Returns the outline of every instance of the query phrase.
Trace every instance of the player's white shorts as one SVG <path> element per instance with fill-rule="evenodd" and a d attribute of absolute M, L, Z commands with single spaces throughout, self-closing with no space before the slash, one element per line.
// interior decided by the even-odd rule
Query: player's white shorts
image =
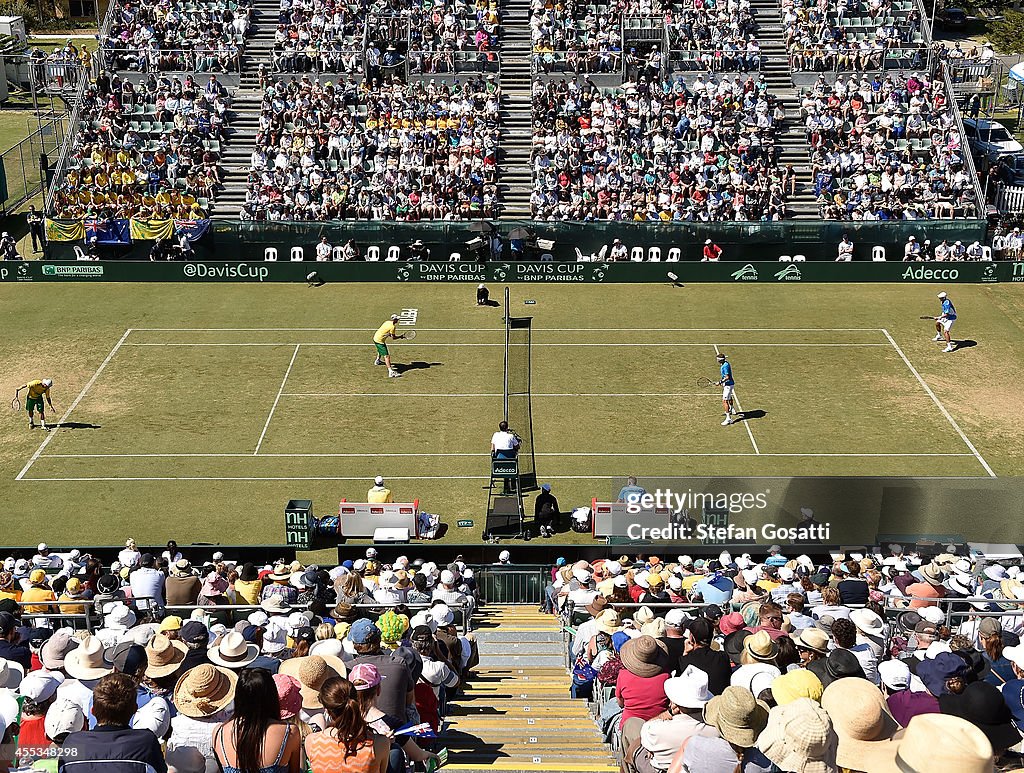
<path fill-rule="evenodd" d="M 956 320 L 954 319 L 943 319 L 938 321 L 945 332 L 949 332 Z"/>
<path fill-rule="evenodd" d="M 722 398 L 724 401 L 731 400 L 733 396 L 734 386 L 732 385 L 724 385 L 723 388 Z"/>

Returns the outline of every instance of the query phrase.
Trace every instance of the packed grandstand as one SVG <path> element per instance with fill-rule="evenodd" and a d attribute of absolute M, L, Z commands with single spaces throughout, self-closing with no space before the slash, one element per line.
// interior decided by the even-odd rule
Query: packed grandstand
<path fill-rule="evenodd" d="M 490 748 L 491 763 L 522 765 L 512 742 L 489 748 L 486 723 L 474 731 L 473 718 L 510 692 L 543 702 L 532 690 L 559 690 L 558 701 L 536 709 L 566 713 L 532 718 L 529 733 L 543 733 L 539 723 L 585 717 L 594 751 L 609 748 L 623 771 L 835 771 L 948 773 L 1019 768 L 1024 677 L 1021 566 L 947 553 L 925 555 L 892 543 L 873 554 L 787 555 L 776 545 L 763 555 L 719 553 L 697 558 L 629 555 L 520 567 L 506 549 L 492 565 L 469 566 L 458 555 L 447 565 L 356 548 L 337 566 L 303 565 L 298 561 L 257 564 L 205 547 L 144 548 L 130 539 L 103 561 L 82 550 L 56 551 L 44 545 L 5 559 L 0 574 L 0 715 L 4 770 L 131 771 L 402 771 L 450 760 L 465 769 L 489 768 L 472 756 Z M 508 620 L 509 604 L 540 604 L 527 635 Z M 515 667 L 554 651 L 558 668 Z M 561 728 L 569 764 L 580 731 Z M 544 672 L 562 674 L 550 688 L 531 685 Z M 586 769 L 612 770 L 607 760 Z"/>
<path fill-rule="evenodd" d="M 540 221 L 759 222 L 798 218 L 858 221 L 981 218 L 983 197 L 951 86 L 991 64 L 991 52 L 933 46 L 919 6 L 909 0 L 818 4 L 634 0 L 611 3 L 494 2 L 388 3 L 371 9 L 327 0 L 287 0 L 257 4 L 220 1 L 207 3 L 175 2 L 153 9 L 123 1 L 114 7 L 97 56 L 84 69 L 69 63 L 65 80 L 86 69 L 77 128 L 51 194 L 51 215 L 61 218 L 239 219 L 253 221 L 406 221 L 517 217 Z"/>

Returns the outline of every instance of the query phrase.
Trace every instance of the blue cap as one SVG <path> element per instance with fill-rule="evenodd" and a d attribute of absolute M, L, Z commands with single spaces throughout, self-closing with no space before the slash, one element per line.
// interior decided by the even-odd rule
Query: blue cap
<path fill-rule="evenodd" d="M 350 571 L 353 569 L 354 564 L 352 560 L 346 560 L 342 562 L 342 566 Z"/>
<path fill-rule="evenodd" d="M 548 483 L 544 483 L 541 488 L 545 491 L 550 491 L 552 486 Z"/>
<path fill-rule="evenodd" d="M 558 557 L 556 560 L 556 566 L 560 567 L 566 564 L 567 562 L 566 558 L 562 557 Z"/>
<path fill-rule="evenodd" d="M 380 631 L 374 623 L 366 618 L 362 618 L 353 623 L 348 634 L 348 638 L 353 644 L 360 645 L 364 644 L 380 636 Z"/>

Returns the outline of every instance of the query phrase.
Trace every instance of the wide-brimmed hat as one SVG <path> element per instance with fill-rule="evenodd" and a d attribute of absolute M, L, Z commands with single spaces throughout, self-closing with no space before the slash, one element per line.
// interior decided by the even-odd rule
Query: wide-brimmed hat
<path fill-rule="evenodd" d="M 745 664 L 736 669 L 730 677 L 730 685 L 747 689 L 755 696 L 760 695 L 763 690 L 770 688 L 774 680 L 781 674 L 781 670 L 774 664 L 758 662 L 751 664 Z"/>
<path fill-rule="evenodd" d="M 840 679 L 828 686 L 822 694 L 821 705 L 828 713 L 832 721 L 834 730 L 839 740 L 836 761 L 840 766 L 858 770 L 873 770 L 877 761 L 892 757 L 891 738 L 901 728 L 890 712 L 882 692 L 869 681 L 858 679 Z"/>
<path fill-rule="evenodd" d="M 850 619 L 858 630 L 862 633 L 869 636 L 876 636 L 881 635 L 884 629 L 884 623 L 881 617 L 870 609 L 860 608 L 851 612 Z"/>
<path fill-rule="evenodd" d="M 79 640 L 74 637 L 70 629 L 62 629 L 55 632 L 43 645 L 38 656 L 44 668 L 53 671 L 62 670 L 67 655 L 79 646 Z"/>
<path fill-rule="evenodd" d="M 655 677 L 664 672 L 667 659 L 667 648 L 664 643 L 648 635 L 641 635 L 625 643 L 620 650 L 620 657 L 623 667 L 638 677 L 645 678 Z"/>
<path fill-rule="evenodd" d="M 271 615 L 285 615 L 290 614 L 291 610 L 286 600 L 282 597 L 278 595 L 272 595 L 260 603 L 260 607 L 266 612 Z"/>
<path fill-rule="evenodd" d="M 14 690 L 18 689 L 25 675 L 25 668 L 19 663 L 0 658 L 0 688 L 4 688 Z"/>
<path fill-rule="evenodd" d="M 835 757 L 838 741 L 829 716 L 823 708 L 809 698 L 801 698 L 783 706 L 777 706 L 770 711 L 766 727 L 757 740 L 757 747 L 781 769 L 790 773 L 835 773 L 837 769 Z"/>
<path fill-rule="evenodd" d="M 961 657 L 950 652 L 940 652 L 933 657 L 925 657 L 917 666 L 916 673 L 928 690 L 933 695 L 937 697 L 947 692 L 945 681 L 957 676 L 966 676 L 969 671 L 969 667 Z"/>
<path fill-rule="evenodd" d="M 775 678 L 771 685 L 772 696 L 777 705 L 784 705 L 792 702 L 800 698 L 808 698 L 819 703 L 823 692 L 823 687 L 820 681 L 814 673 L 804 668 L 796 668 Z"/>
<path fill-rule="evenodd" d="M 939 713 L 929 713 L 913 716 L 905 730 L 896 733 L 892 760 L 886 764 L 877 766 L 872 773 L 981 773 L 992 773 L 994 769 L 994 755 L 992 745 L 982 730 L 963 718 Z"/>
<path fill-rule="evenodd" d="M 180 669 L 188 650 L 187 646 L 179 641 L 170 639 L 162 634 L 157 634 L 146 647 L 146 652 L 148 663 L 145 673 L 147 677 L 154 679 L 168 676 Z"/>
<path fill-rule="evenodd" d="M 767 631 L 758 631 L 745 639 L 743 646 L 744 652 L 750 657 L 760 662 L 766 662 L 774 660 L 778 655 L 778 646 L 772 639 L 770 635 Z"/>
<path fill-rule="evenodd" d="M 853 652 L 845 649 L 835 649 L 825 658 L 808 663 L 807 668 L 815 674 L 826 688 L 833 682 L 839 679 L 853 677 L 866 678 L 859 660 Z"/>
<path fill-rule="evenodd" d="M 279 669 L 279 673 L 293 676 L 299 680 L 303 707 L 321 709 L 322 705 L 319 695 L 319 690 L 326 680 L 335 676 L 344 676 L 328 665 L 325 659 L 318 655 L 294 658 L 283 661 Z"/>
<path fill-rule="evenodd" d="M 664 685 L 665 694 L 672 703 L 678 706 L 694 709 L 703 708 L 713 697 L 708 688 L 709 677 L 706 672 L 689 664 L 680 676 L 667 679 Z"/>
<path fill-rule="evenodd" d="M 211 662 L 229 669 L 241 669 L 252 663 L 259 655 L 260 650 L 258 646 L 247 642 L 241 633 L 233 631 L 226 634 L 216 646 L 209 648 L 208 655 Z"/>
<path fill-rule="evenodd" d="M 179 713 L 192 718 L 208 717 L 225 708 L 233 701 L 237 682 L 237 675 L 229 669 L 207 663 L 190 669 L 184 673 L 175 686 L 173 693 L 173 703 Z"/>
<path fill-rule="evenodd" d="M 137 621 L 137 617 L 135 613 L 123 603 L 119 602 L 115 602 L 107 607 L 103 622 L 103 627 L 112 630 L 126 630 L 134 626 Z"/>
<path fill-rule="evenodd" d="M 282 564 L 277 564 L 273 569 L 271 573 L 266 576 L 271 580 L 278 581 L 285 581 L 290 580 L 292 573 L 289 567 Z"/>
<path fill-rule="evenodd" d="M 175 562 L 173 566 L 169 569 L 169 574 L 174 577 L 185 578 L 192 576 L 192 568 L 190 562 L 186 559 L 182 558 Z"/>
<path fill-rule="evenodd" d="M 928 583 L 935 586 L 942 586 L 943 576 L 941 569 L 933 563 L 929 563 L 920 567 L 919 572 L 923 579 Z"/>
<path fill-rule="evenodd" d="M 753 747 L 755 741 L 764 729 L 768 721 L 769 709 L 767 704 L 758 700 L 746 689 L 729 686 L 721 694 L 713 698 L 705 707 L 704 718 L 706 723 L 716 728 L 722 737 L 729 742 L 745 748 Z"/>
<path fill-rule="evenodd" d="M 596 619 L 596 625 L 599 631 L 609 634 L 615 634 L 621 627 L 621 620 L 618 611 L 614 609 L 605 609 Z"/>
<path fill-rule="evenodd" d="M 806 649 L 819 654 L 823 656 L 827 656 L 829 651 L 829 637 L 825 632 L 815 627 L 810 627 L 801 630 L 797 635 L 793 636 L 794 642 L 798 648 Z"/>
<path fill-rule="evenodd" d="M 301 686 L 298 680 L 292 676 L 280 673 L 272 675 L 277 688 L 280 710 L 280 718 L 285 721 L 298 715 L 302 709 Z"/>
<path fill-rule="evenodd" d="M 607 599 L 603 596 L 597 595 L 592 601 L 592 602 L 585 607 L 586 611 L 596 618 L 607 608 L 609 603 Z"/>
<path fill-rule="evenodd" d="M 999 688 L 985 681 L 979 681 L 968 684 L 962 693 L 945 695 L 940 698 L 940 708 L 943 713 L 963 718 L 982 730 L 995 750 L 1003 750 L 1020 743 L 1020 734 L 1014 725 L 1013 716 Z"/>
<path fill-rule="evenodd" d="M 71 676 L 77 679 L 84 680 L 98 679 L 112 672 L 114 667 L 104 659 L 104 647 L 101 641 L 95 636 L 87 635 L 81 641 L 78 647 L 65 655 L 64 662 L 64 670 Z"/>

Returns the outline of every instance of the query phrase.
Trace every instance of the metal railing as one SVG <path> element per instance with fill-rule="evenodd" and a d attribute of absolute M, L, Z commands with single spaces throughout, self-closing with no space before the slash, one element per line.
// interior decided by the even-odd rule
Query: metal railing
<path fill-rule="evenodd" d="M 73 109 L 67 119 L 64 136 L 60 148 L 60 152 L 54 168 L 53 178 L 45 199 L 42 214 L 47 215 L 52 213 L 53 202 L 57 192 L 63 183 L 64 171 L 70 156 L 81 118 L 82 106 L 83 101 L 81 97 L 90 81 L 90 73 L 86 68 L 82 68 L 79 73 L 79 80 L 76 92 L 78 96 L 75 100 Z"/>
<path fill-rule="evenodd" d="M 972 182 L 976 209 L 975 218 L 984 216 L 986 201 L 974 160 L 974 155 L 969 145 L 960 109 L 955 98 L 953 98 L 954 93 L 953 86 L 946 68 L 940 63 L 939 67 L 948 99 L 954 116 L 961 141 L 961 152 L 965 160 L 965 165 Z"/>
<path fill-rule="evenodd" d="M 506 568 L 498 566 L 490 566 L 472 567 L 477 586 L 483 599 L 488 602 L 512 605 L 535 605 L 543 603 L 545 589 L 550 580 L 549 567 L 545 565 L 538 566 Z"/>
<path fill-rule="evenodd" d="M 49 119 L 41 119 L 40 125 L 25 138 L 12 147 L 0 154 L 0 158 L 7 184 L 6 198 L 1 205 L 5 214 L 17 209 L 22 204 L 46 189 L 46 166 L 43 162 L 42 155 L 48 157 L 62 147 L 67 131 L 67 114 Z"/>
<path fill-rule="evenodd" d="M 108 69 L 136 71 L 147 73 L 156 72 L 200 72 L 205 73 L 240 72 L 242 59 L 245 49 L 245 42 L 236 43 L 236 51 L 227 55 L 228 62 L 220 61 L 227 52 L 212 50 L 182 49 L 153 49 L 141 47 L 103 47 L 102 52 L 103 63 Z"/>

